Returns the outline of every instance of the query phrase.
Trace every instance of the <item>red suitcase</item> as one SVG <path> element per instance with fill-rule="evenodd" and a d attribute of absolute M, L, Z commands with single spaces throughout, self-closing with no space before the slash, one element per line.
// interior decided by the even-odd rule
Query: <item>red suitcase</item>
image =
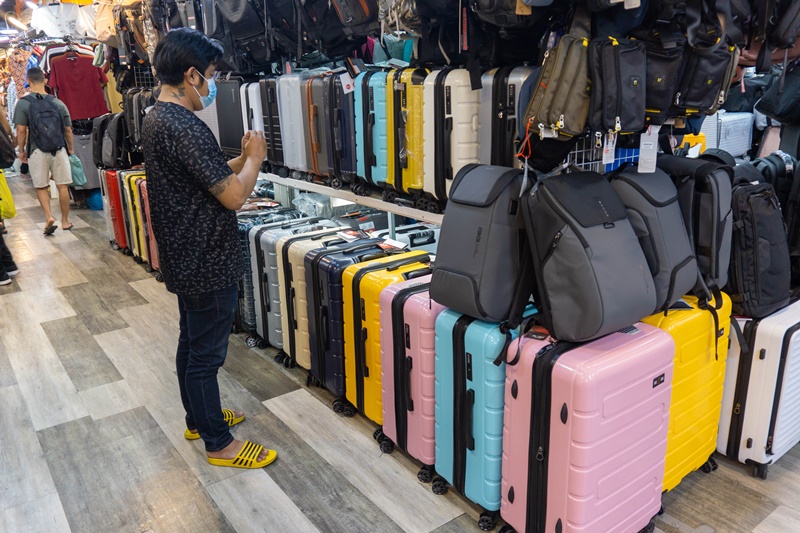
<path fill-rule="evenodd" d="M 106 170 L 105 173 L 106 188 L 109 205 L 109 211 L 113 225 L 114 239 L 119 249 L 124 250 L 128 249 L 127 234 L 124 223 L 122 202 L 116 170 Z"/>
<path fill-rule="evenodd" d="M 383 432 L 388 441 L 380 441 L 382 451 L 389 452 L 393 443 L 424 464 L 418 475 L 420 481 L 427 482 L 431 480 L 435 461 L 435 377 L 435 324 L 437 316 L 446 308 L 430 299 L 429 289 L 431 275 L 391 285 L 382 291 L 380 297 L 381 319 L 381 368 L 382 374 Z"/>
<path fill-rule="evenodd" d="M 150 214 L 149 199 L 147 189 L 147 180 L 140 180 L 137 184 L 142 201 L 141 206 L 142 223 L 144 227 L 144 231 L 147 250 L 147 257 L 148 263 L 153 271 L 159 271 L 159 265 L 157 243 L 152 228 Z"/>
<path fill-rule="evenodd" d="M 502 463 L 502 518 L 519 533 L 632 533 L 643 530 L 652 531 L 652 519 L 660 510 L 665 461 L 675 346 L 672 337 L 661 329 L 639 323 L 588 343 L 554 342 L 542 328 L 535 327 L 519 341 L 513 341 L 507 352 Z"/>

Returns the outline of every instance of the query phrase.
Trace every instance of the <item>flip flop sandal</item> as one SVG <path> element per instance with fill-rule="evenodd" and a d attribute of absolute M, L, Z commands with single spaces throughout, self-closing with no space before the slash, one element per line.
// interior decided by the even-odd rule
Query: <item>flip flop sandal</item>
<path fill-rule="evenodd" d="M 74 224 L 71 224 L 71 225 L 67 227 L 63 227 L 62 230 L 67 231 L 69 231 L 74 228 Z"/>
<path fill-rule="evenodd" d="M 235 412 L 231 410 L 227 409 L 223 409 L 224 420 L 228 423 L 229 427 L 232 427 L 240 423 L 245 419 L 244 415 L 240 417 L 236 417 Z M 186 429 L 184 435 L 186 440 L 196 440 L 201 438 L 198 432 L 194 432 L 189 429 Z"/>
<path fill-rule="evenodd" d="M 267 450 L 266 458 L 262 461 L 256 461 L 264 448 L 263 446 L 255 444 L 246 440 L 235 458 L 231 459 L 222 459 L 209 457 L 208 461 L 211 465 L 232 467 L 250 469 L 255 469 L 262 468 L 272 463 L 277 457 L 277 452 L 273 450 Z"/>
<path fill-rule="evenodd" d="M 49 236 L 53 234 L 58 227 L 56 224 L 54 224 L 44 230 L 44 236 Z"/>

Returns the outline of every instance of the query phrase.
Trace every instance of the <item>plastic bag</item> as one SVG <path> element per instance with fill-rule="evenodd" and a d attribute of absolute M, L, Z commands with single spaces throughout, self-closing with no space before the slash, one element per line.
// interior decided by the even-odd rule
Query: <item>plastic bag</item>
<path fill-rule="evenodd" d="M 13 197 L 6 181 L 4 172 L 0 169 L 0 219 L 9 219 L 16 216 L 16 211 Z"/>
<path fill-rule="evenodd" d="M 72 187 L 82 187 L 86 185 L 87 179 L 83 167 L 82 163 L 78 156 L 74 154 L 69 156 L 72 176 Z"/>

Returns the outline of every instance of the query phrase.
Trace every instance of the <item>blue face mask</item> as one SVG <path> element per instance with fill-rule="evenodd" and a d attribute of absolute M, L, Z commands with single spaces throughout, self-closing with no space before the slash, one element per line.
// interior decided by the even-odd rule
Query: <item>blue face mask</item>
<path fill-rule="evenodd" d="M 196 87 L 192 86 L 197 93 L 200 98 L 201 104 L 203 107 L 203 109 L 207 108 L 213 104 L 217 95 L 217 90 L 214 78 L 210 79 L 210 80 L 201 75 L 208 85 L 209 93 L 207 96 L 201 96 L 199 92 Z"/>

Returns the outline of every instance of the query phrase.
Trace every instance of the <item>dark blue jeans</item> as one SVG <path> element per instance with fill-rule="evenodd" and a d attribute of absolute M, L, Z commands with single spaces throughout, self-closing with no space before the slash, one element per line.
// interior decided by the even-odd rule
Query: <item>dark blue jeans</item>
<path fill-rule="evenodd" d="M 209 452 L 219 451 L 227 446 L 234 440 L 222 413 L 217 375 L 226 358 L 230 332 L 237 305 L 237 287 L 235 283 L 230 287 L 196 295 L 178 295 L 180 315 L 180 333 L 176 361 L 181 397 L 186 414 L 186 424 L 189 429 L 197 429 Z"/>

